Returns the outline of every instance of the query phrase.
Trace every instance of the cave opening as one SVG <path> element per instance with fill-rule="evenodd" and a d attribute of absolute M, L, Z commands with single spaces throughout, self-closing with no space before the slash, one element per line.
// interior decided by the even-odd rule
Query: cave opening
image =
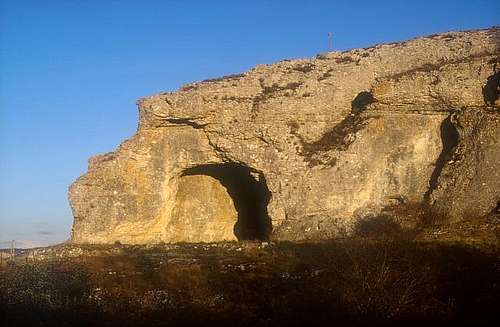
<path fill-rule="evenodd" d="M 267 206 L 271 197 L 265 178 L 263 174 L 243 165 L 235 163 L 224 163 L 220 164 L 209 164 L 201 165 L 186 169 L 181 176 L 206 175 L 218 180 L 226 189 L 233 201 L 238 217 L 233 230 L 236 237 L 239 241 L 248 240 L 269 240 L 272 228 L 271 221 L 268 215 Z"/>

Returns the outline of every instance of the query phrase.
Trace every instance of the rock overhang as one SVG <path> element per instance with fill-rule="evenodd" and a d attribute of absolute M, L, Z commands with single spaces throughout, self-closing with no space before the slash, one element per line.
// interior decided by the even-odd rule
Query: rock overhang
<path fill-rule="evenodd" d="M 187 85 L 176 92 L 160 94 L 139 100 L 139 126 L 137 134 L 110 155 L 93 160 L 92 169 L 71 188 L 70 197 L 75 218 L 73 239 L 77 242 L 111 242 L 116 238 L 122 242 L 139 243 L 177 240 L 165 229 L 170 221 L 182 172 L 196 166 L 219 163 L 237 163 L 263 175 L 266 179 L 271 198 L 267 208 L 273 227 L 272 239 L 316 239 L 333 237 L 351 231 L 354 222 L 368 213 L 379 211 L 396 198 L 425 203 L 450 214 L 453 221 L 484 214 L 498 200 L 499 178 L 494 172 L 493 160 L 498 158 L 498 104 L 495 99 L 494 85 L 499 59 L 498 41 L 500 30 L 493 29 L 469 32 L 455 32 L 370 48 L 324 54 L 310 60 L 294 60 L 259 66 L 246 73 Z M 453 147 L 447 148 L 441 134 L 442 126 L 452 118 L 460 138 Z M 446 209 L 451 197 L 463 199 L 474 198 L 473 202 L 462 200 L 455 207 L 472 207 L 478 210 Z M 463 175 L 478 179 L 477 187 L 472 188 Z M 478 162 L 474 158 L 479 152 L 489 161 Z M 482 193 L 484 187 L 487 198 L 479 198 L 469 193 Z M 461 161 L 450 159 L 460 151 Z M 482 132 L 474 134 L 469 131 L 480 128 Z"/>

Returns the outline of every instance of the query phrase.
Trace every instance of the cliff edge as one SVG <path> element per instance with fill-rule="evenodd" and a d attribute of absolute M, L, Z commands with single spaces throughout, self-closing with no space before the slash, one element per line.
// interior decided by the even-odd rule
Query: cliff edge
<path fill-rule="evenodd" d="M 500 28 L 465 32 L 452 32 L 391 44 L 383 44 L 368 48 L 322 54 L 310 60 L 286 60 L 270 65 L 260 65 L 245 73 L 186 85 L 176 92 L 159 94 L 139 100 L 139 126 L 136 134 L 111 153 L 90 158 L 88 172 L 70 186 L 69 197 L 74 216 L 72 241 L 78 243 L 105 243 L 206 242 L 230 240 L 317 240 L 352 234 L 361 221 L 378 216 L 390 208 L 417 207 L 442 221 L 453 222 L 472 220 L 498 212 L 500 197 L 500 98 Z M 415 224 L 404 219 L 397 224 Z"/>

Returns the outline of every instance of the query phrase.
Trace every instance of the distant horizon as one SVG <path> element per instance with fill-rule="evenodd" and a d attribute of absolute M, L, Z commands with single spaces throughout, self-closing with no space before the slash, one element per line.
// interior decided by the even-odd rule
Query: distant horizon
<path fill-rule="evenodd" d="M 52 1 L 48 4 L 35 1 L 0 2 L 0 168 L 0 248 L 9 248 L 11 239 L 24 248 L 47 246 L 64 242 L 70 238 L 72 217 L 67 198 L 67 187 L 87 170 L 87 161 L 91 156 L 112 151 L 121 143 L 135 133 L 137 126 L 136 100 L 163 92 L 173 92 L 183 85 L 246 71 L 259 64 L 271 64 L 284 60 L 307 59 L 319 54 L 370 47 L 380 44 L 400 42 L 441 33 L 499 28 L 500 23 L 500 4 L 487 1 L 464 2 L 448 1 L 424 1 L 404 4 L 393 1 L 360 1 L 354 6 L 347 1 L 315 1 L 305 4 L 301 1 L 290 1 L 285 5 L 267 1 L 244 3 L 221 1 L 214 5 L 199 0 L 184 4 L 173 1 L 151 1 L 146 4 L 133 1 L 81 2 Z M 328 51 L 328 32 L 333 32 L 333 51 Z"/>

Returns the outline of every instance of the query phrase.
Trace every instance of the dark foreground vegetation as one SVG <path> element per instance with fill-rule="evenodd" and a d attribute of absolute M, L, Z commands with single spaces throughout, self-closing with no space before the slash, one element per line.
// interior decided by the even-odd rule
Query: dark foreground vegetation
<path fill-rule="evenodd" d="M 234 243 L 191 245 L 126 246 L 122 245 L 85 247 L 61 246 L 25 255 L 12 264 L 4 264 L 0 269 L 0 326 L 175 326 L 198 325 L 241 326 L 390 325 L 415 325 L 430 322 L 445 325 L 494 325 L 499 316 L 500 302 L 500 259 L 495 249 L 488 251 L 462 245 L 448 245 L 431 242 L 418 242 L 395 238 L 379 240 L 361 239 L 319 243 Z"/>

